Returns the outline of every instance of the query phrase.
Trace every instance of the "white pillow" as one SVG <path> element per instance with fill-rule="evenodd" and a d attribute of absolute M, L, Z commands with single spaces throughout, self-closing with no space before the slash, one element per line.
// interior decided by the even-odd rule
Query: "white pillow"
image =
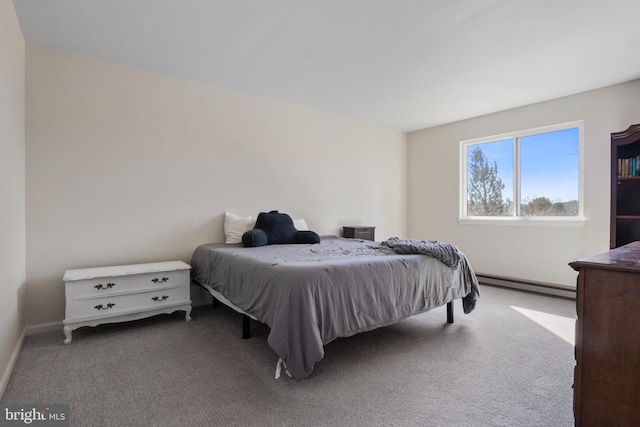
<path fill-rule="evenodd" d="M 225 212 L 224 225 L 224 231 L 227 244 L 233 243 L 234 244 L 242 242 L 242 235 L 247 231 L 254 228 L 256 220 L 252 216 L 242 217 L 231 213 Z"/>
<path fill-rule="evenodd" d="M 293 220 L 294 227 L 299 231 L 309 231 L 308 225 L 304 219 L 295 219 L 297 220 Z"/>

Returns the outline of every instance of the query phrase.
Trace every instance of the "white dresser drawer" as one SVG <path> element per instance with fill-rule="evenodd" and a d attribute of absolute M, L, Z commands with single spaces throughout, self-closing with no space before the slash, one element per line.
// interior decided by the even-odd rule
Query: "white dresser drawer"
<path fill-rule="evenodd" d="M 75 300 L 71 303 L 69 315 L 75 319 L 79 320 L 87 317 L 106 316 L 139 310 L 143 310 L 150 307 L 158 307 L 166 305 L 189 302 L 184 287 L 179 287 L 150 291 L 146 291 L 137 293 L 106 296 L 98 298 Z"/>
<path fill-rule="evenodd" d="M 83 326 L 96 326 L 100 324 L 133 320 L 164 313 L 171 313 L 177 310 L 185 310 L 185 320 L 190 321 L 191 304 L 190 297 L 190 265 L 179 261 L 67 270 L 64 275 L 66 303 L 66 313 L 64 321 L 65 345 L 72 341 L 72 331 Z"/>
<path fill-rule="evenodd" d="M 100 297 L 108 295 L 147 289 L 151 290 L 171 286 L 189 284 L 189 270 L 183 270 L 181 271 L 162 272 L 156 273 L 139 274 L 128 276 L 114 276 L 102 278 L 97 278 L 81 280 L 70 283 L 72 299 L 76 299 L 90 297 Z"/>

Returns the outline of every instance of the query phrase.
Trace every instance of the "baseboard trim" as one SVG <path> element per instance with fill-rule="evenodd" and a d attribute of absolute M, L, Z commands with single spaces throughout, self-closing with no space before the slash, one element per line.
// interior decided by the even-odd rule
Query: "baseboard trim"
<path fill-rule="evenodd" d="M 26 327 L 26 335 L 29 336 L 34 335 L 40 333 L 63 329 L 63 322 L 59 321 L 49 323 L 33 325 Z"/>
<path fill-rule="evenodd" d="M 476 273 L 479 283 L 484 284 L 491 285 L 515 289 L 544 294 L 562 297 L 572 299 L 576 299 L 576 289 L 570 287 L 542 282 L 528 281 L 520 279 L 486 274 Z"/>
<path fill-rule="evenodd" d="M 22 332 L 12 354 L 7 367 L 0 381 L 0 399 L 1 401 L 5 391 L 17 360 L 19 354 L 20 354 L 26 334 L 26 327 Z"/>

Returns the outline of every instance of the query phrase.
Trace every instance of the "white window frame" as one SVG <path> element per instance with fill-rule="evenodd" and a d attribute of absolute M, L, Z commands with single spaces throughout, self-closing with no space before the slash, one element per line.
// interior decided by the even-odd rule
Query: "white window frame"
<path fill-rule="evenodd" d="M 504 225 L 547 226 L 582 226 L 586 220 L 584 213 L 584 120 L 570 122 L 480 138 L 460 141 L 460 165 L 459 212 L 458 223 L 463 224 Z M 468 146 L 508 139 L 516 140 L 519 138 L 557 131 L 565 130 L 571 128 L 578 128 L 578 168 L 578 216 L 517 216 L 520 204 L 520 198 L 519 143 L 514 147 L 513 172 L 513 194 L 509 195 L 514 201 L 514 211 L 512 216 L 467 216 L 468 156 Z"/>

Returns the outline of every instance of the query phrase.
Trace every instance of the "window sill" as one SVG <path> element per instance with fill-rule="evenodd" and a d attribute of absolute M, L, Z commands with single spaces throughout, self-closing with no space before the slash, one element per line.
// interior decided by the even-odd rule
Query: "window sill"
<path fill-rule="evenodd" d="M 552 217 L 466 217 L 464 218 L 459 218 L 457 223 L 464 225 L 482 225 L 503 226 L 507 226 L 562 227 L 583 227 L 587 220 L 583 217 L 570 217 L 566 218 Z"/>

